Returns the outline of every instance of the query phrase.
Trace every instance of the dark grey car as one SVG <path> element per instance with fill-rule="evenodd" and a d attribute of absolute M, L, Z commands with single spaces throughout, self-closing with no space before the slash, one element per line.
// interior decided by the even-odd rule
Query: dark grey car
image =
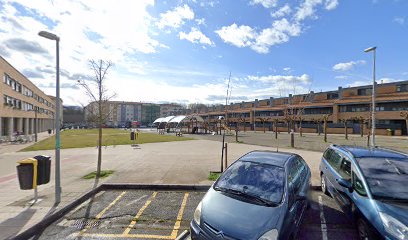
<path fill-rule="evenodd" d="M 254 151 L 245 155 L 232 164 L 211 187 L 198 206 L 194 214 L 194 218 L 190 225 L 192 239 L 278 239 L 291 239 L 295 237 L 301 224 L 304 213 L 308 203 L 307 197 L 309 189 L 311 176 L 310 169 L 300 155 L 289 153 L 281 153 L 265 151 Z"/>

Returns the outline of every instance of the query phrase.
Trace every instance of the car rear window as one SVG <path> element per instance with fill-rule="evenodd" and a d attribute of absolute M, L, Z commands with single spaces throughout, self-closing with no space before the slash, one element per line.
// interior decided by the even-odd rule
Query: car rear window
<path fill-rule="evenodd" d="M 234 190 L 243 191 L 249 194 L 255 195 L 266 200 L 276 203 L 280 203 L 281 202 L 284 189 L 285 175 L 284 170 L 282 167 L 266 164 L 257 163 L 248 161 L 238 161 L 231 165 L 227 170 L 218 180 L 214 186 L 216 187 L 226 188 Z"/>
<path fill-rule="evenodd" d="M 380 197 L 393 198 L 408 199 L 408 158 L 357 158 L 358 162 L 372 194 L 375 197 L 382 198 Z"/>

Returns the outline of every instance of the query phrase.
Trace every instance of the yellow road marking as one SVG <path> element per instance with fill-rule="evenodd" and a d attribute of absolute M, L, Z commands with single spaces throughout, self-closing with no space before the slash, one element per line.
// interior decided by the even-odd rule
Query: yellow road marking
<path fill-rule="evenodd" d="M 146 201 L 143 207 L 139 210 L 137 214 L 133 219 L 129 225 L 123 233 L 122 235 L 129 235 L 129 233 L 131 230 L 135 225 L 137 221 L 144 211 L 150 204 L 155 197 L 156 197 L 157 193 L 158 192 L 153 192 L 153 193 L 150 198 Z"/>
<path fill-rule="evenodd" d="M 113 201 L 97 215 L 94 219 L 94 221 L 96 221 L 100 219 L 105 213 L 108 210 L 113 206 L 122 198 L 125 193 L 126 195 L 126 191 L 124 191 Z M 83 234 L 90 228 L 91 224 L 87 224 L 84 229 L 81 230 L 79 234 Z"/>
<path fill-rule="evenodd" d="M 161 235 L 157 235 L 139 234 L 99 234 L 89 233 L 85 233 L 80 236 L 88 237 L 101 238 L 132 238 L 151 239 L 175 239 L 171 236 Z"/>
<path fill-rule="evenodd" d="M 173 230 L 170 236 L 172 240 L 173 239 L 176 239 L 178 231 L 179 231 L 180 225 L 182 220 L 183 214 L 186 204 L 189 194 L 190 193 L 185 193 L 184 196 L 180 209 L 178 213 L 177 219 L 174 226 Z"/>

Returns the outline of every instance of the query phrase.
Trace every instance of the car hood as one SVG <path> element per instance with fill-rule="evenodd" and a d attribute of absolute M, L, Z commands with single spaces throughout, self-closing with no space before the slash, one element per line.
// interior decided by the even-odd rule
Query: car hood
<path fill-rule="evenodd" d="M 275 207 L 270 207 L 258 205 L 238 200 L 218 192 L 211 188 L 202 201 L 202 219 L 201 217 L 202 224 L 205 224 L 214 230 L 221 231 L 226 236 L 227 236 L 239 239 L 257 239 L 266 232 L 274 228 L 275 228 L 281 212 L 281 206 Z"/>
<path fill-rule="evenodd" d="M 379 212 L 383 212 L 391 216 L 408 226 L 408 204 L 406 203 L 398 203 L 390 201 L 382 201 L 376 200 Z"/>

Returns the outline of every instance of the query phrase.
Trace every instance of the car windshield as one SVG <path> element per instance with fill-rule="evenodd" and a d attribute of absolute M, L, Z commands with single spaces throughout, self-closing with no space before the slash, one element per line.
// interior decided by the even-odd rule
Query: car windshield
<path fill-rule="evenodd" d="M 277 166 L 246 161 L 238 161 L 231 166 L 218 180 L 214 186 L 214 189 L 227 189 L 240 192 L 260 198 L 269 202 L 280 203 L 282 198 L 284 187 L 284 169 Z"/>
<path fill-rule="evenodd" d="M 397 199 L 408 200 L 408 158 L 359 158 L 358 161 L 360 166 L 362 170 L 373 197 L 379 199 Z"/>

